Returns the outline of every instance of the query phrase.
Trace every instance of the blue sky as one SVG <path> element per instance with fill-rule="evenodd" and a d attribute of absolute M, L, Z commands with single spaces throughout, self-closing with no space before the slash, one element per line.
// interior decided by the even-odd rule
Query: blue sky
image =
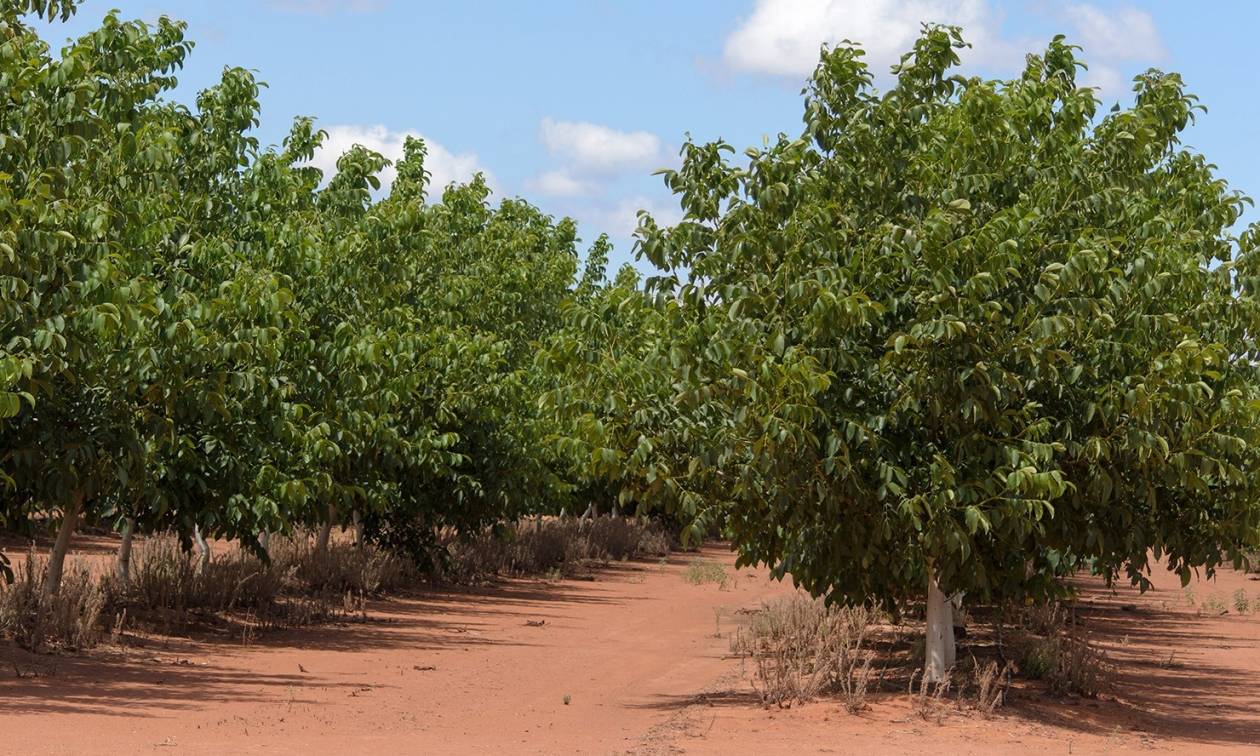
<path fill-rule="evenodd" d="M 1235 188 L 1260 196 L 1260 107 L 1254 60 L 1260 5 L 1252 2 L 1050 2 L 1046 0 L 686 0 L 565 0 L 445 2 L 410 0 L 87 0 L 73 21 L 45 27 L 53 43 L 88 30 L 113 6 L 125 16 L 152 20 L 163 14 L 185 19 L 196 47 L 182 75 L 178 98 L 190 102 L 196 91 L 215 82 L 224 65 L 251 67 L 266 83 L 259 136 L 265 144 L 280 141 L 296 115 L 312 115 L 333 136 L 320 164 L 332 165 L 336 152 L 357 141 L 395 157 L 405 133 L 422 134 L 431 144 L 430 166 L 441 183 L 484 170 L 499 194 L 523 196 L 553 214 L 574 216 L 586 241 L 605 230 L 616 240 L 615 264 L 631 259 L 630 235 L 638 208 L 650 209 L 664 221 L 675 217 L 674 204 L 651 170 L 673 164 L 685 132 L 700 140 L 723 137 L 741 149 L 769 135 L 800 130 L 801 88 L 821 43 L 848 38 L 863 42 L 873 67 L 885 71 L 926 19 L 960 23 L 975 46 L 964 63 L 973 72 L 1003 77 L 1017 72 L 1025 52 L 1037 50 L 1056 32 L 1085 47 L 1089 82 L 1100 87 L 1104 102 L 1127 101 L 1131 76 L 1152 66 L 1180 72 L 1209 109 L 1184 139 L 1214 162 Z"/>

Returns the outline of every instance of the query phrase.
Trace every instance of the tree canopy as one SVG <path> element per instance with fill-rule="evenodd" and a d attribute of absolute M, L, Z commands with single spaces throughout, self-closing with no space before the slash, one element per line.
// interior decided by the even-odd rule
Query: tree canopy
<path fill-rule="evenodd" d="M 930 27 L 894 70 L 895 84 L 880 94 L 856 47 L 827 50 L 805 91 L 804 132 L 748 151 L 741 162 L 726 143 L 684 144 L 681 167 L 663 173 L 686 215 L 670 228 L 641 217 L 640 254 L 665 273 L 648 281 L 648 343 L 609 345 L 586 377 L 596 397 L 623 381 L 575 441 L 590 452 L 590 472 L 607 476 L 632 495 L 721 521 L 745 563 L 765 563 L 812 592 L 840 602 L 895 601 L 922 594 L 930 576 L 945 590 L 991 599 L 1045 595 L 1059 590 L 1055 577 L 1082 567 L 1142 584 L 1155 562 L 1182 573 L 1241 559 L 1258 545 L 1256 330 L 1256 231 L 1234 232 L 1245 200 L 1177 138 L 1199 108 L 1177 75 L 1150 71 L 1136 79 L 1133 105 L 1099 115 L 1097 93 L 1078 84 L 1076 48 L 1057 38 L 1010 82 L 955 74 L 962 37 L 956 28 Z"/>

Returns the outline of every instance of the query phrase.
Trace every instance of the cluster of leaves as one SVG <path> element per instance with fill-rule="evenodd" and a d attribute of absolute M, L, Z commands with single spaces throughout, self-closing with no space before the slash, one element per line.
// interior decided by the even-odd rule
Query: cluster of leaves
<path fill-rule="evenodd" d="M 174 531 L 188 544 L 196 531 L 258 547 L 258 534 L 362 516 L 371 537 L 419 550 L 443 527 L 467 530 L 558 502 L 572 491 L 564 465 L 542 441 L 554 434 L 554 417 L 539 413 L 535 398 L 551 384 L 534 368 L 537 345 L 563 326 L 563 304 L 574 296 L 579 255 L 573 222 L 555 221 L 521 200 L 492 207 L 484 180 L 451 186 L 430 201 L 423 142 L 409 139 L 392 188 L 382 196 L 380 174 L 389 161 L 360 146 L 342 155 L 330 180 L 308 164 L 324 137 L 309 118 L 297 119 L 283 145 L 262 149 L 250 132 L 259 122 L 259 84 L 248 70 L 230 68 L 188 108 L 165 99 L 191 46 L 182 23 L 163 18 L 154 25 L 106 16 L 100 27 L 53 54 L 28 21 L 32 14 L 51 19 L 74 13 L 74 2 L 4 0 L 0 10 L 0 332 L 0 481 L 5 487 L 0 526 L 18 528 L 61 522 L 131 523 L 136 532 Z"/>
<path fill-rule="evenodd" d="M 663 174 L 685 213 L 680 223 L 665 229 L 643 214 L 638 234 L 640 255 L 662 270 L 637 297 L 633 285 L 612 287 L 578 315 L 599 337 L 569 344 L 565 364 L 587 405 L 566 404 L 576 430 L 563 444 L 626 498 L 652 502 L 724 527 L 745 563 L 764 563 L 818 595 L 849 604 L 921 596 L 928 581 L 984 599 L 1054 594 L 1058 576 L 1082 567 L 1144 585 L 1153 559 L 1182 573 L 1242 559 L 1260 540 L 1260 398 L 1256 369 L 1258 231 L 1233 232 L 1246 201 L 1177 138 L 1198 109 L 1177 75 L 1150 71 L 1135 79 L 1133 106 L 1100 115 L 1095 91 L 1078 86 L 1076 49 L 1057 38 L 1012 81 L 991 81 L 953 73 L 963 41 L 957 29 L 930 26 L 893 72 L 895 86 L 880 94 L 856 47 L 828 49 L 805 91 L 805 130 L 733 159 L 726 143 L 684 144 L 681 167 Z M 620 319 L 636 323 L 635 341 L 605 326 Z"/>

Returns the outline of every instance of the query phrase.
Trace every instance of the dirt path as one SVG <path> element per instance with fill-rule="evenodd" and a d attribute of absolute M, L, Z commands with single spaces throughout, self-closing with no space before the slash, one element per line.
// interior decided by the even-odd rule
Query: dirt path
<path fill-rule="evenodd" d="M 702 558 L 723 563 L 732 579 L 726 586 L 690 584 L 683 579 L 690 556 L 675 557 L 668 564 L 628 563 L 601 571 L 594 582 L 515 580 L 485 591 L 437 593 L 379 603 L 371 608 L 372 622 L 275 633 L 250 646 L 181 642 L 82 657 L 6 657 L 0 679 L 0 726 L 6 751 L 35 754 L 222 753 L 608 753 L 635 749 L 653 726 L 669 720 L 676 706 L 729 672 L 728 641 L 714 637 L 716 622 L 731 624 L 734 611 L 788 590 L 748 570 L 735 573 L 729 553 L 709 548 Z M 9 670 L 11 660 L 23 674 L 42 674 L 17 678 Z"/>
<path fill-rule="evenodd" d="M 1173 576 L 1157 576 L 1155 592 L 1109 591 L 1083 580 L 1082 621 L 1119 667 L 1115 689 L 1101 700 L 1055 700 L 1027 690 L 992 720 L 952 710 L 938 723 L 915 716 L 903 691 L 885 692 L 860 716 L 848 715 L 836 701 L 821 701 L 787 710 L 764 710 L 728 652 L 727 636 L 742 617 L 736 611 L 791 591 L 756 571 L 734 571 L 729 553 L 712 547 L 701 558 L 723 564 L 730 579 L 726 586 L 689 584 L 684 578 L 691 555 L 656 563 L 621 563 L 598 573 L 594 581 L 513 580 L 479 591 L 431 592 L 374 604 L 367 622 L 274 633 L 253 644 L 176 640 L 76 657 L 33 657 L 0 643 L 0 731 L 5 752 L 35 754 L 186 753 L 190 754 L 529 753 L 731 754 L 878 753 L 985 754 L 1258 753 L 1260 744 L 1260 582 L 1230 571 L 1184 592 Z M 1239 590 L 1255 609 L 1241 615 L 1234 604 Z"/>

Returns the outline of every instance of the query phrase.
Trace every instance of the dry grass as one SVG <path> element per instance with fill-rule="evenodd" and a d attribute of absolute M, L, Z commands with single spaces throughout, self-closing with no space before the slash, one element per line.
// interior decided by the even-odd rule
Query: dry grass
<path fill-rule="evenodd" d="M 308 536 L 272 537 L 269 565 L 248 552 L 232 549 L 213 558 L 205 569 L 199 569 L 196 556 L 183 551 L 173 537 L 154 537 L 137 546 L 131 579 L 125 583 L 111 576 L 102 581 L 113 614 L 130 609 L 134 615 L 155 612 L 166 625 L 183 623 L 191 611 L 241 614 L 242 635 L 260 630 L 307 625 L 352 615 L 361 610 L 364 596 L 382 594 L 414 583 L 419 577 L 410 560 L 387 551 L 344 543 L 330 544 L 326 551 L 317 550 Z"/>
<path fill-rule="evenodd" d="M 105 597 L 98 584 L 87 570 L 77 565 L 68 565 L 63 575 L 60 590 L 52 596 L 46 596 L 42 590 L 46 569 L 46 561 L 37 557 L 32 550 L 16 571 L 12 585 L 0 580 L 0 634 L 9 635 L 22 647 L 34 651 L 55 648 L 61 650 L 78 650 L 94 646 L 100 638 L 100 619 L 105 603 Z"/>
<path fill-rule="evenodd" d="M 291 589 L 306 594 L 344 594 L 348 592 L 360 595 L 381 595 L 415 584 L 421 577 L 410 559 L 392 552 L 370 546 L 357 547 L 349 543 L 330 543 L 326 551 L 318 551 L 310 538 L 300 537 L 272 538 L 270 555 L 275 569 L 285 575 Z"/>
<path fill-rule="evenodd" d="M 990 661 L 984 664 L 976 664 L 973 670 L 972 677 L 976 692 L 974 704 L 977 711 L 985 718 L 991 717 L 999 707 L 1005 703 L 1013 668 L 1010 662 L 1000 669 L 996 662 Z"/>
<path fill-rule="evenodd" d="M 942 724 L 949 707 L 945 700 L 952 686 L 952 672 L 947 672 L 944 678 L 933 681 L 929 681 L 919 677 L 919 671 L 915 670 L 911 675 L 907 691 L 911 704 L 912 711 L 918 716 L 926 721 L 933 721 L 938 725 Z M 916 679 L 921 683 L 916 693 L 915 686 Z"/>
<path fill-rule="evenodd" d="M 1072 695 L 1095 698 L 1109 687 L 1114 675 L 1112 666 L 1105 653 L 1094 645 L 1085 631 L 1077 626 L 1059 603 L 1031 607 L 1025 611 L 1023 622 L 1023 636 L 1017 641 L 1018 669 L 1027 678 L 1045 680 L 1050 693 L 1057 696 Z"/>
<path fill-rule="evenodd" d="M 164 536 L 147 539 L 135 547 L 130 581 L 124 583 L 112 576 L 102 580 L 112 606 L 183 612 L 195 609 L 218 611 L 261 608 L 274 604 L 284 585 L 285 574 L 274 565 L 267 565 L 252 555 L 236 550 L 230 550 L 213 558 L 204 571 L 198 568 L 196 556 L 182 550 L 176 538 Z"/>
<path fill-rule="evenodd" d="M 321 552 L 307 534 L 271 538 L 268 563 L 241 549 L 225 549 L 204 566 L 172 536 L 157 536 L 136 542 L 128 581 L 109 573 L 100 577 L 68 564 L 58 594 L 43 596 L 44 560 L 32 552 L 24 566 L 19 565 L 11 586 L 0 579 L 0 636 L 9 636 L 28 649 L 82 649 L 95 644 L 103 633 L 120 640 L 126 625 L 149 626 L 164 632 L 217 614 L 239 628 L 242 642 L 247 644 L 260 631 L 365 615 L 365 597 L 391 593 L 419 583 L 424 577 L 410 559 L 384 549 L 334 542 Z M 450 569 L 438 576 L 470 583 L 494 574 L 563 574 L 590 563 L 669 554 L 672 542 L 662 527 L 636 518 L 603 517 L 592 520 L 527 520 L 508 528 L 506 539 L 487 532 L 470 541 L 448 545 Z"/>
<path fill-rule="evenodd" d="M 269 565 L 248 552 L 226 549 L 200 570 L 197 557 L 183 550 L 175 537 L 161 535 L 135 544 L 130 579 L 124 582 L 111 572 L 99 577 L 74 564 L 68 564 L 58 593 L 46 597 L 42 590 L 46 560 L 31 553 L 17 571 L 12 585 L 0 581 L 0 632 L 28 650 L 77 650 L 95 645 L 105 628 L 113 639 L 121 639 L 124 623 L 154 625 L 165 631 L 188 623 L 200 613 L 232 615 L 245 643 L 259 631 L 317 623 L 362 613 L 364 596 L 395 590 L 419 578 L 410 561 L 384 551 L 337 543 L 321 554 L 303 537 L 271 539 L 274 557 Z M 103 628 L 107 616 L 111 627 Z"/>
<path fill-rule="evenodd" d="M 616 517 L 598 517 L 587 521 L 572 518 L 556 519 L 526 519 L 510 527 L 500 536 L 488 531 L 468 540 L 455 541 L 447 545 L 445 564 L 439 576 L 448 582 L 463 583 L 479 582 L 496 575 L 548 575 L 559 577 L 593 561 L 604 563 L 634 558 L 663 557 L 672 549 L 671 539 L 661 526 L 644 519 Z"/>
<path fill-rule="evenodd" d="M 806 702 L 825 692 L 840 694 L 847 710 L 854 714 L 867 707 L 866 698 L 873 678 L 872 655 L 863 645 L 875 613 L 864 607 L 827 607 L 820 601 L 794 596 L 766 606 L 732 637 L 731 651 L 753 663 L 753 684 L 765 704 L 786 707 L 796 702 Z"/>

